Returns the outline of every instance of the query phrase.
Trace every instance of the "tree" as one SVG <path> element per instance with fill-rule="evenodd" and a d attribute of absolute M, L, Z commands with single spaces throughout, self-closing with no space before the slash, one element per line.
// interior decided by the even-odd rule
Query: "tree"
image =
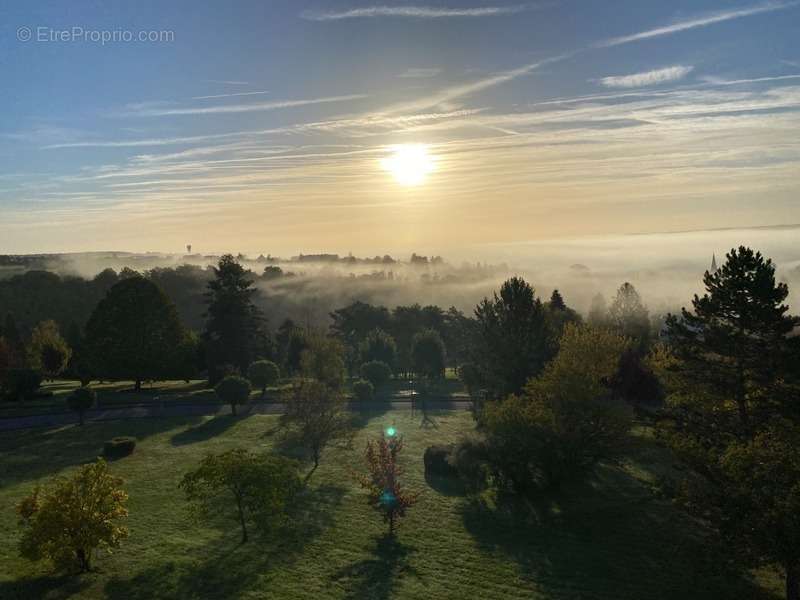
<path fill-rule="evenodd" d="M 364 363 L 361 367 L 361 376 L 372 384 L 375 389 L 381 388 L 389 382 L 392 374 L 391 369 L 386 363 L 379 361 L 371 361 Z"/>
<path fill-rule="evenodd" d="M 439 333 L 432 329 L 426 329 L 416 334 L 413 341 L 412 352 L 414 372 L 421 376 L 432 379 L 437 379 L 444 376 L 445 366 L 445 350 L 444 343 Z"/>
<path fill-rule="evenodd" d="M 369 333 L 359 346 L 361 362 L 379 361 L 387 364 L 391 369 L 395 363 L 397 350 L 395 341 L 393 337 L 381 329 L 375 329 Z"/>
<path fill-rule="evenodd" d="M 253 524 L 263 534 L 269 533 L 283 518 L 287 507 L 300 487 L 296 463 L 281 456 L 256 454 L 240 448 L 217 454 L 209 454 L 204 457 L 197 469 L 186 474 L 179 485 L 183 489 L 196 517 L 201 519 L 207 518 L 224 504 L 218 502 L 221 494 L 227 494 L 235 508 L 235 514 L 241 528 L 243 544 L 248 541 L 248 524 Z"/>
<path fill-rule="evenodd" d="M 292 375 L 296 374 L 300 369 L 300 362 L 302 351 L 306 349 L 307 345 L 306 337 L 304 331 L 295 325 L 291 319 L 286 319 L 279 328 L 276 337 L 279 359 L 287 374 Z"/>
<path fill-rule="evenodd" d="M 11 368 L 12 358 L 10 349 L 4 338 L 0 335 L 0 392 L 4 391 L 9 369 Z"/>
<path fill-rule="evenodd" d="M 40 323 L 33 329 L 28 347 L 28 363 L 32 368 L 40 370 L 51 378 L 60 374 L 67 366 L 71 356 L 71 349 L 61 335 L 57 323 L 51 319 Z"/>
<path fill-rule="evenodd" d="M 737 412 L 740 429 L 752 426 L 751 419 L 765 420 L 775 413 L 797 413 L 786 400 L 793 396 L 784 386 L 796 378 L 796 363 L 800 338 L 787 337 L 800 322 L 800 318 L 788 314 L 788 306 L 783 303 L 788 295 L 788 286 L 775 282 L 775 266 L 759 253 L 743 246 L 729 252 L 723 265 L 715 272 L 706 272 L 703 279 L 707 292 L 701 297 L 694 295 L 692 312 L 682 308 L 681 316 L 668 315 L 665 334 L 679 361 L 688 385 L 704 390 L 706 396 L 715 398 L 716 411 L 723 410 L 731 401 Z"/>
<path fill-rule="evenodd" d="M 220 401 L 230 404 L 232 415 L 237 416 L 237 406 L 240 404 L 245 404 L 249 399 L 251 389 L 249 381 L 241 376 L 233 375 L 229 375 L 220 380 L 215 387 L 215 392 Z"/>
<path fill-rule="evenodd" d="M 479 343 L 475 350 L 474 362 L 479 369 L 488 391 L 495 397 L 503 397 L 511 393 L 519 393 L 530 378 L 538 374 L 554 353 L 544 308 L 541 301 L 536 297 L 533 288 L 521 278 L 513 277 L 502 285 L 499 294 L 495 293 L 493 299 L 485 298 L 475 309 L 479 332 Z"/>
<path fill-rule="evenodd" d="M 165 367 L 170 364 L 172 355 L 184 338 L 184 332 L 174 304 L 155 284 L 140 276 L 133 276 L 122 280 L 110 288 L 104 299 L 96 306 L 86 326 L 86 343 L 96 375 L 109 379 L 132 379 L 135 383 L 135 388 L 138 392 L 144 379 L 156 379 L 165 373 Z"/>
<path fill-rule="evenodd" d="M 369 504 L 382 513 L 384 521 L 388 523 L 389 535 L 394 535 L 396 531 L 397 520 L 405 515 L 407 510 L 416 503 L 419 494 L 405 490 L 401 480 L 404 470 L 398 461 L 398 455 L 403 449 L 403 438 L 399 437 L 392 431 L 390 436 L 383 432 L 378 439 L 368 441 L 365 450 L 365 458 L 367 465 L 368 473 L 359 479 L 361 487 L 367 491 Z"/>
<path fill-rule="evenodd" d="M 680 455 L 703 474 L 700 478 L 683 480 L 677 497 L 692 514 L 710 522 L 722 535 L 727 545 L 753 567 L 778 563 L 785 571 L 786 599 L 793 600 L 800 598 L 800 456 L 797 449 L 800 445 L 800 427 L 788 420 L 777 418 L 768 423 L 750 440 L 737 440 L 719 451 L 684 452 Z"/>
<path fill-rule="evenodd" d="M 313 468 L 309 475 L 315 471 L 319 464 L 326 447 L 338 440 L 350 438 L 352 430 L 352 421 L 347 409 L 346 400 L 338 388 L 333 389 L 320 380 L 306 380 L 295 386 L 286 404 L 286 408 L 281 420 L 289 439 L 297 443 L 308 451 L 313 461 Z"/>
<path fill-rule="evenodd" d="M 353 396 L 356 401 L 363 402 L 367 402 L 373 400 L 375 390 L 374 386 L 369 380 L 359 379 L 352 384 Z"/>
<path fill-rule="evenodd" d="M 71 477 L 58 477 L 49 488 L 36 487 L 31 495 L 23 499 L 16 507 L 23 530 L 20 542 L 20 550 L 23 557 L 33 560 L 50 559 L 58 569 L 77 569 L 84 573 L 91 569 L 91 558 L 96 548 L 103 548 L 111 552 L 128 534 L 128 530 L 119 522 L 129 514 L 125 506 L 128 496 L 122 488 L 122 480 L 111 475 L 105 460 L 99 459 L 94 463 L 86 465 Z"/>
<path fill-rule="evenodd" d="M 558 289 L 554 289 L 551 295 L 549 303 L 549 307 L 554 310 L 566 310 L 567 307 L 565 303 L 563 298 Z"/>
<path fill-rule="evenodd" d="M 344 354 L 344 348 L 338 339 L 318 334 L 307 335 L 307 346 L 301 354 L 300 366 L 303 377 L 317 380 L 332 389 L 338 390 L 344 382 L 345 371 Z"/>
<path fill-rule="evenodd" d="M 632 421 L 631 411 L 623 402 L 614 398 L 608 385 L 627 346 L 626 339 L 608 330 L 573 324 L 567 326 L 561 339 L 559 353 L 538 377 L 530 381 L 520 396 L 512 395 L 501 402 L 488 403 L 480 418 L 485 430 L 490 461 L 500 481 L 506 482 L 518 492 L 528 492 L 533 486 L 556 487 L 565 478 L 586 472 L 600 460 L 618 454 L 624 447 Z"/>
<path fill-rule="evenodd" d="M 79 387 L 72 392 L 67 398 L 67 405 L 70 410 L 78 413 L 79 419 L 79 423 L 82 427 L 84 423 L 85 412 L 93 406 L 96 400 L 96 395 L 94 391 L 87 387 Z"/>
<path fill-rule="evenodd" d="M 647 404 L 656 406 L 661 404 L 664 395 L 662 387 L 655 373 L 650 369 L 637 351 L 629 347 L 622 355 L 616 372 L 609 381 L 610 388 L 615 396 L 636 407 Z"/>
<path fill-rule="evenodd" d="M 608 325 L 609 320 L 607 303 L 605 298 L 599 291 L 592 299 L 587 319 L 588 323 L 596 327 Z"/>
<path fill-rule="evenodd" d="M 27 350 L 12 313 L 8 313 L 6 316 L 3 329 L 3 335 L 9 351 L 10 357 L 10 368 L 24 368 L 26 364 Z"/>
<path fill-rule="evenodd" d="M 234 257 L 228 254 L 223 256 L 213 269 L 215 278 L 209 282 L 206 297 L 208 304 L 206 325 L 203 336 L 206 346 L 209 381 L 214 384 L 222 378 L 225 365 L 232 365 L 238 369 L 240 373 L 245 373 L 264 341 L 263 318 L 252 300 L 257 291 L 253 286 L 252 274 L 244 269 Z"/>
<path fill-rule="evenodd" d="M 249 381 L 258 389 L 261 389 L 260 399 L 265 396 L 267 387 L 274 384 L 279 380 L 280 374 L 279 368 L 274 362 L 267 360 L 259 360 L 251 364 L 247 371 Z"/>
<path fill-rule="evenodd" d="M 647 349 L 650 337 L 650 320 L 647 308 L 643 305 L 640 295 L 632 284 L 625 282 L 618 290 L 616 296 L 609 309 L 608 313 L 609 325 L 625 336 L 633 340 L 642 353 Z"/>

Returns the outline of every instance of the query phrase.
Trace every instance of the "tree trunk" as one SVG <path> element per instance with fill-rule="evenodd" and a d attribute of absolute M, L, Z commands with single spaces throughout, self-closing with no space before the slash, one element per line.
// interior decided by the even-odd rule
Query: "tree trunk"
<path fill-rule="evenodd" d="M 134 389 L 136 393 L 141 392 L 142 384 L 142 380 L 139 378 L 137 378 L 135 382 L 135 387 Z"/>
<path fill-rule="evenodd" d="M 236 403 L 231 403 L 231 407 L 232 413 L 233 416 L 237 416 L 237 412 Z"/>
<path fill-rule="evenodd" d="M 262 399 L 263 400 L 266 394 L 266 386 L 264 386 L 261 391 L 260 399 Z"/>
<path fill-rule="evenodd" d="M 76 553 L 79 565 L 81 572 L 89 572 L 91 567 L 90 566 L 90 553 L 87 553 L 84 548 L 79 548 Z"/>
<path fill-rule="evenodd" d="M 800 566 L 794 564 L 786 567 L 786 600 L 800 600 Z"/>

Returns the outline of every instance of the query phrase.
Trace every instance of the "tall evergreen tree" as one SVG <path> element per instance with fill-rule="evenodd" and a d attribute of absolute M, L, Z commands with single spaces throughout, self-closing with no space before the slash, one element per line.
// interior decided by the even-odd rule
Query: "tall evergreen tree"
<path fill-rule="evenodd" d="M 220 260 L 217 267 L 213 269 L 215 278 L 209 282 L 206 296 L 208 304 L 206 327 L 203 335 L 206 345 L 209 379 L 211 383 L 217 383 L 225 373 L 226 368 L 232 367 L 245 374 L 250 363 L 264 353 L 265 337 L 262 314 L 252 301 L 256 292 L 250 272 L 244 269 L 232 255 L 225 255 Z"/>
<path fill-rule="evenodd" d="M 704 273 L 706 292 L 702 297 L 694 295 L 692 311 L 682 309 L 681 316 L 669 315 L 666 323 L 668 339 L 687 374 L 693 382 L 701 383 L 710 394 L 723 402 L 732 401 L 736 409 L 740 426 L 746 429 L 754 416 L 761 420 L 776 412 L 798 414 L 797 402 L 788 402 L 794 395 L 786 386 L 796 374 L 799 339 L 788 336 L 800 323 L 800 318 L 788 314 L 788 306 L 783 304 L 789 292 L 786 284 L 776 282 L 774 264 L 759 253 L 742 246 L 726 254 L 726 261 L 717 271 Z"/>

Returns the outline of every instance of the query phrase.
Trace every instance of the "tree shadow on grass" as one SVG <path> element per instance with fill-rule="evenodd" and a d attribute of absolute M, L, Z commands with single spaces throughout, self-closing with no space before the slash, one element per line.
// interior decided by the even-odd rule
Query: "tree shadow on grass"
<path fill-rule="evenodd" d="M 241 421 L 240 417 L 229 415 L 220 415 L 203 421 L 198 425 L 188 428 L 173 435 L 170 442 L 174 446 L 180 446 L 194 443 L 203 442 L 223 434 L 229 429 Z"/>
<path fill-rule="evenodd" d="M 89 583 L 87 576 L 80 576 L 63 575 L 59 576 L 47 576 L 10 582 L 6 581 L 0 582 L 0 597 L 4 600 L 60 600 L 79 595 Z"/>
<path fill-rule="evenodd" d="M 130 600 L 233 598 L 249 590 L 268 588 L 269 580 L 277 569 L 293 563 L 308 544 L 333 524 L 334 515 L 345 493 L 345 488 L 332 485 L 325 485 L 314 488 L 305 488 L 294 501 L 288 515 L 287 522 L 265 535 L 254 534 L 249 542 L 242 544 L 240 528 L 231 519 L 220 520 L 220 525 L 225 527 L 222 537 L 192 553 L 194 560 L 171 561 L 146 569 L 130 578 L 115 577 L 105 585 L 106 597 Z"/>
<path fill-rule="evenodd" d="M 660 500 L 639 482 L 621 470 L 602 466 L 595 477 L 566 486 L 559 494 L 543 495 L 530 500 L 500 494 L 494 500 L 474 497 L 463 503 L 462 512 L 465 527 L 485 552 L 507 556 L 518 564 L 521 572 L 544 596 L 554 599 L 584 597 L 617 599 L 626 598 L 670 599 L 675 598 L 770 598 L 740 569 L 729 568 L 731 558 L 711 534 L 668 503 Z"/>
<path fill-rule="evenodd" d="M 412 575 L 419 578 L 418 572 L 408 564 L 409 556 L 417 550 L 412 546 L 406 545 L 398 541 L 394 536 L 385 535 L 376 539 L 371 552 L 374 557 L 356 562 L 339 570 L 333 575 L 333 579 L 346 588 L 347 597 L 355 600 L 366 598 L 377 600 L 383 600 L 391 597 L 395 584 L 398 579 L 407 575 Z"/>

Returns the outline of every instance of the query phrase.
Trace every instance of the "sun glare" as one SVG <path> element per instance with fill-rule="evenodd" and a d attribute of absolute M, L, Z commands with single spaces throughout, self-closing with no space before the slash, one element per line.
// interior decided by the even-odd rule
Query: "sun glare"
<path fill-rule="evenodd" d="M 434 170 L 434 160 L 428 153 L 428 147 L 423 144 L 405 144 L 392 147 L 392 154 L 388 157 L 381 160 L 381 167 L 390 173 L 398 183 L 404 186 L 415 186 L 423 183 L 427 175 Z"/>

